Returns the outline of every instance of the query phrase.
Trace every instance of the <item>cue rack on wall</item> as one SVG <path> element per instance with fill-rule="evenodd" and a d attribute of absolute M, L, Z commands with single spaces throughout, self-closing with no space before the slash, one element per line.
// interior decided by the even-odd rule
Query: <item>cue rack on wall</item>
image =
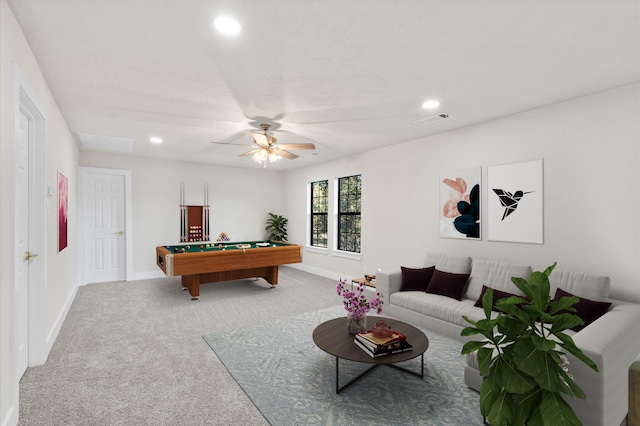
<path fill-rule="evenodd" d="M 208 188 L 208 183 L 204 184 L 204 205 L 186 205 L 185 186 L 185 182 L 180 182 L 180 242 L 210 241 L 209 222 L 209 216 L 210 210 Z"/>

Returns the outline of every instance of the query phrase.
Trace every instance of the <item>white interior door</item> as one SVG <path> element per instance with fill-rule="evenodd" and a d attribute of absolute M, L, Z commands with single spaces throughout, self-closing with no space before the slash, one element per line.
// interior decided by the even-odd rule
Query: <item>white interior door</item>
<path fill-rule="evenodd" d="M 16 370 L 18 377 L 22 377 L 29 364 L 29 266 L 33 259 L 28 255 L 29 249 L 29 118 L 20 110 L 15 158 L 15 175 L 16 179 L 15 186 L 16 193 L 15 198 L 16 203 L 15 232 L 16 249 L 15 258 L 15 297 L 16 303 L 15 308 L 15 326 L 17 353 L 17 363 Z"/>
<path fill-rule="evenodd" d="M 85 181 L 84 198 L 86 249 L 86 275 L 88 283 L 96 283 L 125 280 L 126 275 L 125 224 L 125 175 L 119 174 L 87 173 Z"/>

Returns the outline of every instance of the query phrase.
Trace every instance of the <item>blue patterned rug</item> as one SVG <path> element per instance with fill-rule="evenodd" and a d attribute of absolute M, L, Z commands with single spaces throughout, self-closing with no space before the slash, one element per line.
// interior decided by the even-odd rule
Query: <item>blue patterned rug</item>
<path fill-rule="evenodd" d="M 327 320 L 344 315 L 344 310 L 340 306 L 230 331 L 202 336 L 241 387 L 271 425 L 482 425 L 482 418 L 479 412 L 479 394 L 466 386 L 463 379 L 464 357 L 460 353 L 461 343 L 430 331 L 425 331 L 431 344 L 425 355 L 425 375 L 423 379 L 386 366 L 379 367 L 339 394 L 335 394 L 335 358 L 319 349 L 312 340 L 312 332 L 317 325 Z M 370 364 L 340 361 L 340 381 L 342 385 L 366 369 Z M 418 372 L 420 365 L 420 357 L 404 363 L 405 367 Z"/>

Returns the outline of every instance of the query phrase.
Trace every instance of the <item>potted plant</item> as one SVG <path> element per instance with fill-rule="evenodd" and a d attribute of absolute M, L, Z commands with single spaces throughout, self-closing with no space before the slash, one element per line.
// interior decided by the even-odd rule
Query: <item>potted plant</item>
<path fill-rule="evenodd" d="M 485 340 L 467 342 L 462 349 L 463 354 L 477 352 L 480 373 L 484 378 L 480 392 L 480 412 L 493 426 L 512 425 L 581 425 L 580 421 L 561 394 L 586 399 L 586 395 L 574 381 L 568 368 L 567 352 L 597 371 L 597 366 L 575 344 L 572 338 L 563 331 L 583 324 L 583 320 L 572 314 L 575 310 L 572 306 L 580 300 L 575 297 L 564 297 L 553 301 L 550 296 L 549 276 L 555 267 L 555 263 L 543 272 L 533 272 L 528 281 L 522 278 L 512 277 L 512 281 L 527 297 L 513 296 L 495 301 L 496 312 L 491 312 L 494 305 L 493 290 L 488 288 L 481 300 L 486 318 L 476 322 L 464 317 L 472 326 L 462 330 L 461 336 L 483 335 Z"/>
<path fill-rule="evenodd" d="M 288 236 L 287 231 L 287 227 L 288 219 L 283 216 L 275 214 L 269 212 L 269 217 L 266 223 L 265 229 L 268 234 L 267 239 L 271 241 L 286 241 Z"/>

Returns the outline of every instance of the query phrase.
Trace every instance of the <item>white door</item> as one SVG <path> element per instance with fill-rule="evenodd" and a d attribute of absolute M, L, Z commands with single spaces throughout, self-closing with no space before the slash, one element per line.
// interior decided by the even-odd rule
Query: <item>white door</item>
<path fill-rule="evenodd" d="M 84 195 L 86 257 L 86 274 L 88 283 L 96 283 L 125 280 L 126 275 L 125 230 L 125 176 L 120 174 L 87 173 L 85 182 Z"/>
<path fill-rule="evenodd" d="M 16 370 L 19 378 L 23 375 L 29 363 L 29 264 L 35 260 L 28 255 L 29 249 L 29 118 L 20 110 L 16 150 L 15 175 L 16 204 L 15 231 L 16 246 L 15 261 L 15 298 L 16 302 L 15 311 L 16 342 L 18 357 Z"/>

